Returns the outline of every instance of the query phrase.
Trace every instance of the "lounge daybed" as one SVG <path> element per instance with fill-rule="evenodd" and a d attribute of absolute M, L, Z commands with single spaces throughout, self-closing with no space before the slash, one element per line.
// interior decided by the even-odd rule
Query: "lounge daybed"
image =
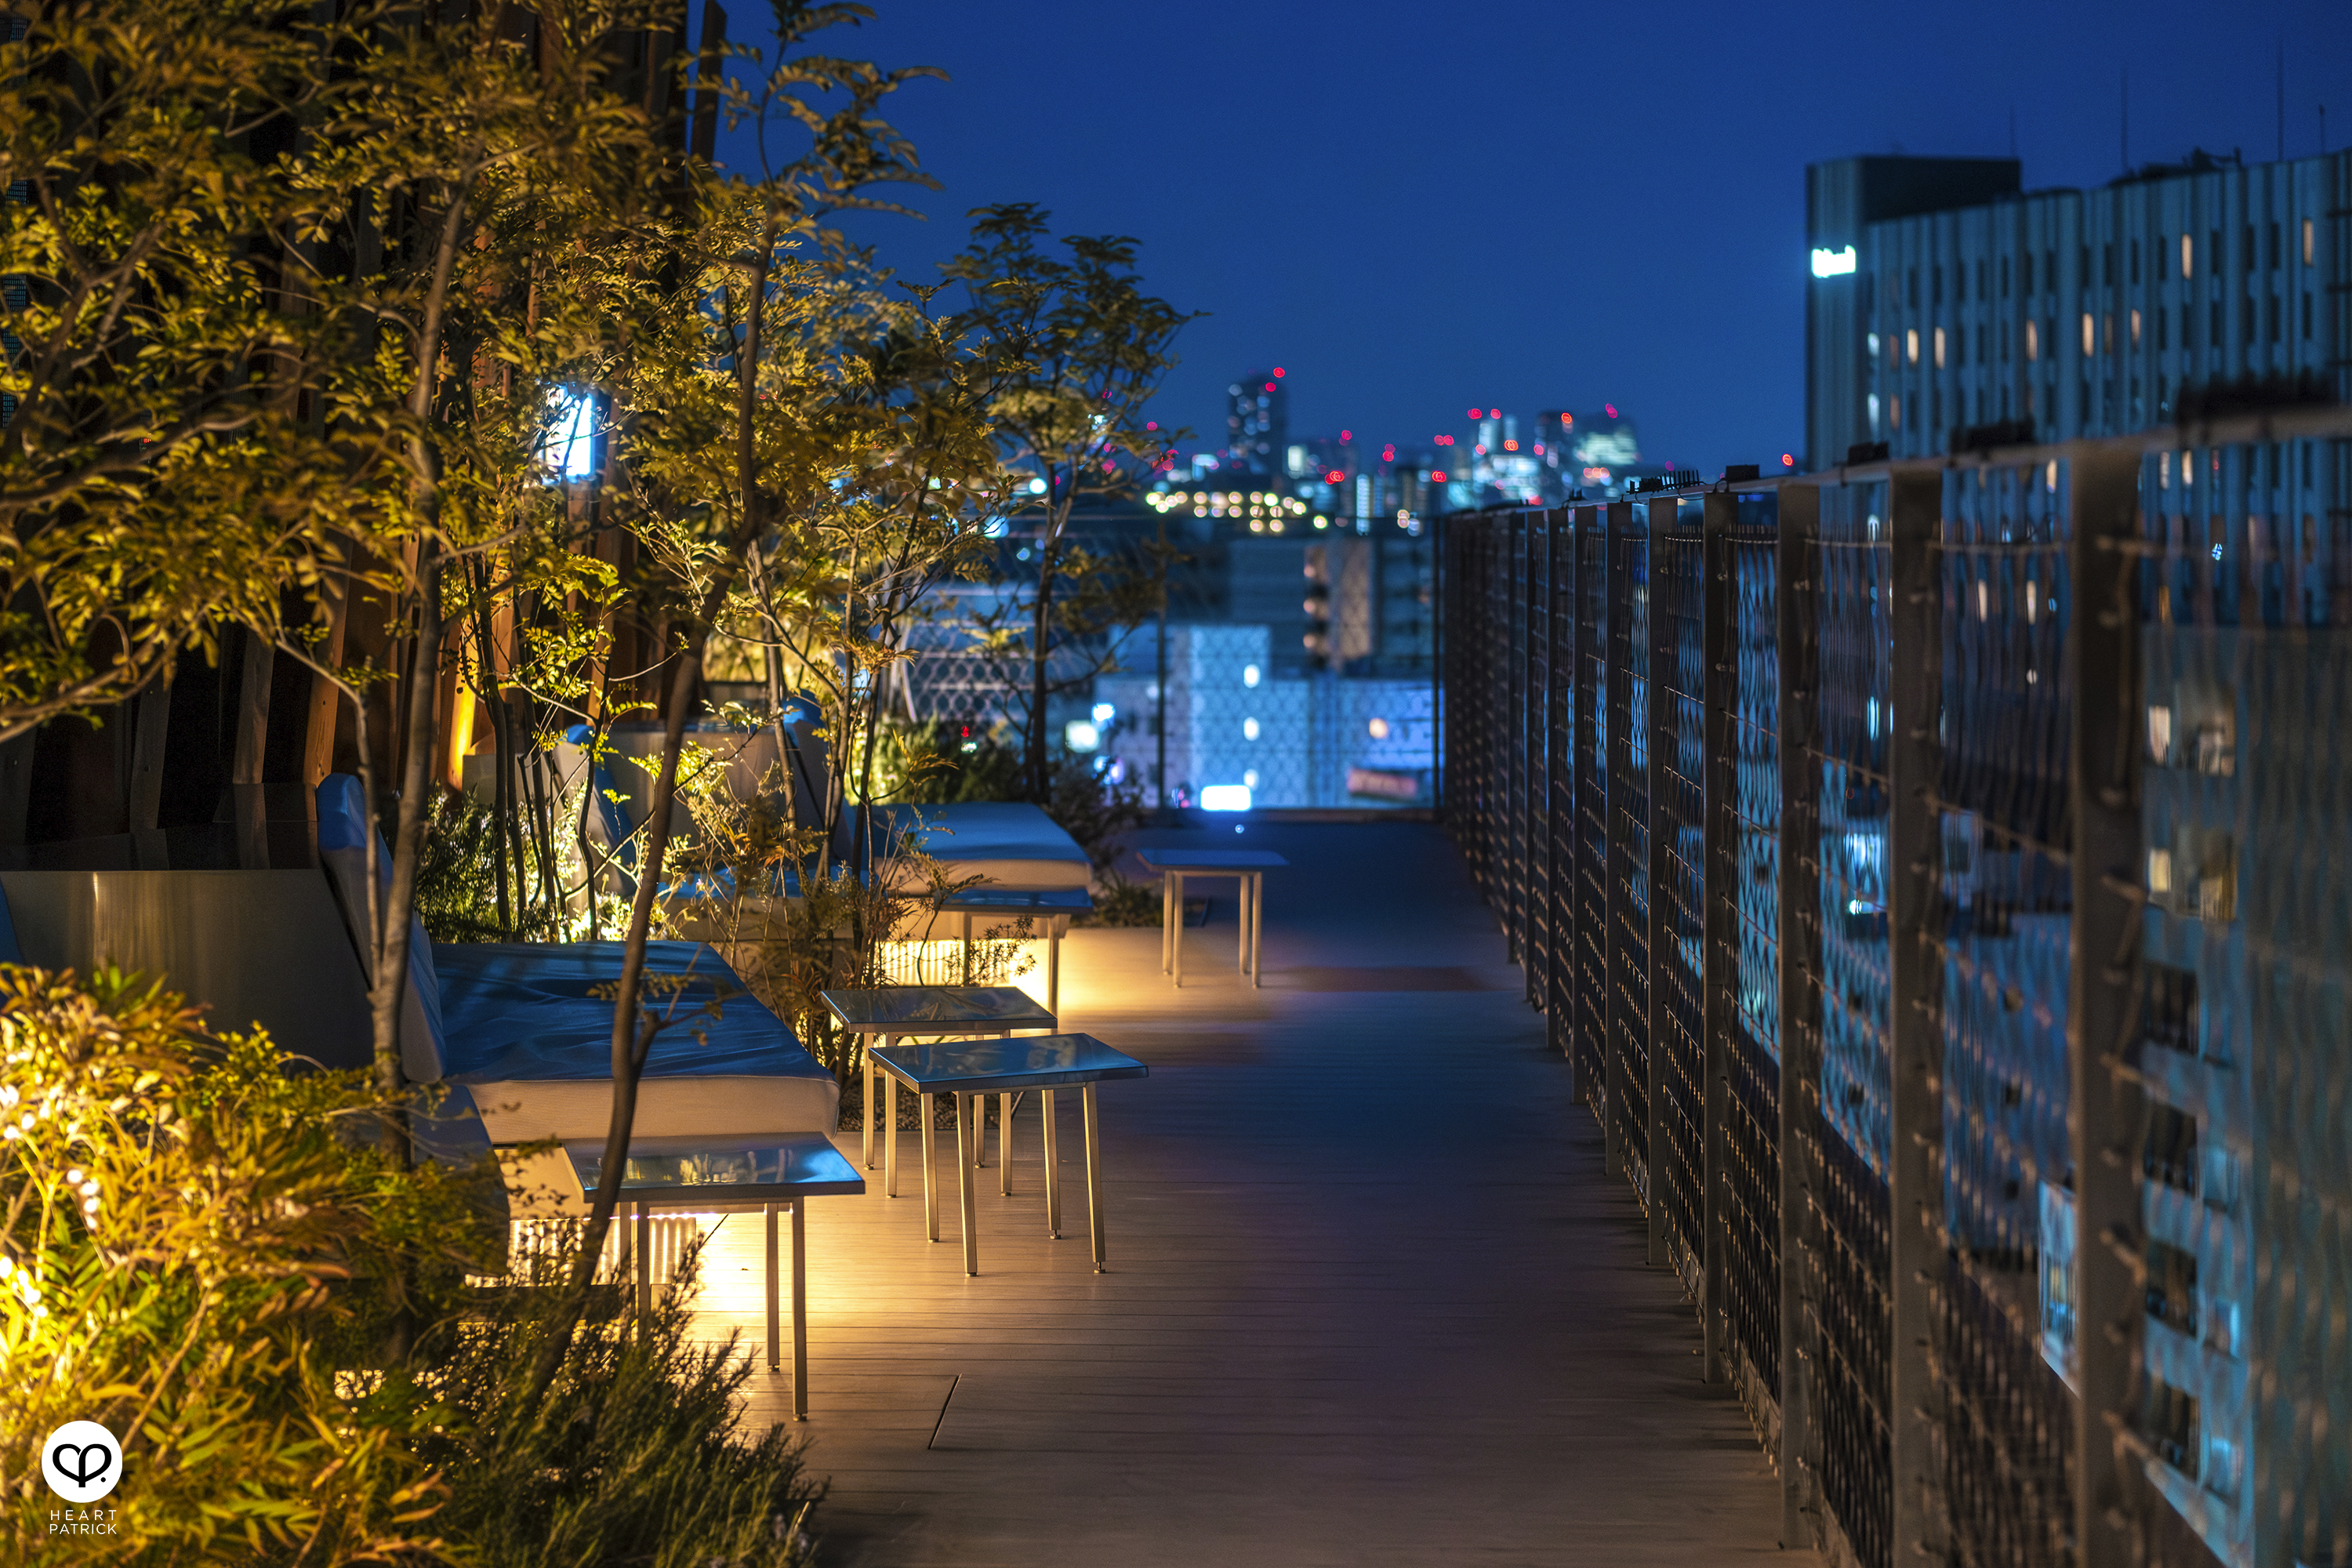
<path fill-rule="evenodd" d="M 408 1006 L 404 1015 L 403 1057 L 409 1077 L 422 1082 L 447 1081 L 469 1089 L 493 1143 L 603 1138 L 608 1130 L 611 1103 L 610 1047 L 614 1007 L 608 990 L 620 978 L 625 947 L 620 942 L 436 944 L 421 941 L 413 933 Z M 648 1006 L 671 1020 L 656 1037 L 639 1089 L 634 1131 L 646 1137 L 690 1134 L 724 1138 L 831 1131 L 838 1119 L 838 1086 L 778 1018 L 749 993 L 711 947 L 694 942 L 648 942 L 645 973 L 673 980 L 647 993 Z M 332 774 L 319 786 L 320 847 L 355 935 L 365 931 L 366 829 L 357 779 Z M 378 875 L 387 867 L 378 842 Z"/>
<path fill-rule="evenodd" d="M 885 805 L 873 813 L 878 837 L 887 841 L 900 834 L 908 835 L 917 849 L 945 865 L 955 881 L 979 875 L 987 885 L 1028 890 L 1087 889 L 1091 868 L 1082 848 L 1037 805 L 1022 803 L 963 803 L 940 805 Z"/>

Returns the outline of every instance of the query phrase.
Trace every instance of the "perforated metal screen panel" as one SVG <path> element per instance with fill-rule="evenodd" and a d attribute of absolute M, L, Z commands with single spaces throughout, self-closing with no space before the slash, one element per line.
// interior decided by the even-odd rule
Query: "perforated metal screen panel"
<path fill-rule="evenodd" d="M 1445 648 L 1447 821 L 1503 921 L 1622 1175 L 1694 1305 L 1708 1375 L 1730 1384 L 1781 1472 L 1790 1537 L 1841 1562 L 2343 1568 L 2352 1547 L 2352 416 L 2312 414 L 2291 434 L 2090 444 L 1814 479 L 1783 490 L 1447 519 L 1448 614 L 1472 620 Z"/>

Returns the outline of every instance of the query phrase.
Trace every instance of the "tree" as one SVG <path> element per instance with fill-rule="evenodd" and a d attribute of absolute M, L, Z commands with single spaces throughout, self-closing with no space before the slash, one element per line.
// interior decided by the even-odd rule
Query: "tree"
<path fill-rule="evenodd" d="M 408 14 L 366 30 L 356 42 L 352 79 L 294 160 L 317 205 L 302 238 L 350 265 L 340 279 L 320 267 L 311 279 L 324 310 L 373 321 L 368 353 L 347 360 L 329 387 L 329 430 L 353 458 L 361 503 L 342 520 L 355 546 L 337 564 L 344 595 L 373 591 L 406 647 L 388 666 L 330 673 L 357 707 L 362 732 L 359 764 L 371 810 L 384 799 L 365 724 L 368 687 L 387 683 L 394 695 L 390 754 L 400 771 L 389 887 L 368 877 L 371 997 L 379 1089 L 400 1087 L 399 1022 L 406 989 L 415 882 L 428 820 L 446 632 L 466 600 L 444 588 L 450 563 L 480 575 L 520 527 L 512 509 L 520 433 L 551 416 L 541 374 L 584 329 L 575 311 L 516 309 L 538 258 L 597 246 L 639 253 L 660 224 L 643 195 L 676 174 L 678 162 L 648 114 L 611 79 L 622 36 L 652 21 L 650 10 L 591 3 L 542 8 L 538 49 L 526 51 L 495 7 L 459 19 Z M 502 366 L 502 405 L 483 417 L 485 368 Z M 596 301 L 611 323 L 628 301 L 608 293 Z"/>
<path fill-rule="evenodd" d="M 1011 464 L 1031 475 L 1034 506 L 1035 588 L 1028 608 L 1026 767 L 1029 798 L 1045 802 L 1051 789 L 1046 714 L 1053 654 L 1068 637 L 1068 621 L 1056 619 L 1057 587 L 1066 572 L 1069 520 L 1081 497 L 1121 495 L 1131 486 L 1134 468 L 1154 468 L 1167 462 L 1171 437 L 1148 427 L 1142 411 L 1176 360 L 1171 352 L 1176 334 L 1191 317 L 1142 290 L 1134 268 L 1136 241 L 1123 237 L 1066 237 L 1066 260 L 1040 247 L 1051 215 L 1025 202 L 978 208 L 971 245 L 942 270 L 963 286 L 969 304 L 955 322 L 997 359 L 1000 390 L 990 411 Z"/>
<path fill-rule="evenodd" d="M 840 251 L 826 221 L 843 210 L 891 208 L 869 191 L 886 182 L 923 183 L 910 147 L 877 113 L 883 100 L 922 68 L 893 71 L 807 51 L 816 34 L 870 14 L 860 6 L 773 0 L 773 63 L 754 78 L 706 69 L 731 121 L 755 124 L 761 172 L 748 178 L 690 163 L 677 220 L 665 232 L 659 310 L 618 359 L 612 384 L 618 501 L 639 533 L 667 549 L 672 573 L 663 736 L 617 983 L 612 1049 L 614 1091 L 606 1157 L 569 1290 L 572 1307 L 533 1372 L 534 1388 L 549 1385 L 579 1321 L 618 1199 L 642 1070 L 667 1013 L 646 1006 L 645 949 L 664 872 L 686 724 L 697 701 L 709 643 L 741 579 L 753 544 L 781 521 L 828 505 L 844 451 L 835 415 L 848 385 L 843 328 L 866 319 L 835 261 Z M 725 58 L 760 67 L 767 51 L 730 44 Z"/>
<path fill-rule="evenodd" d="M 284 151 L 336 100 L 331 64 L 357 34 L 277 0 L 147 0 L 126 5 L 51 4 L 33 7 L 23 36 L 0 50 L 0 273 L 6 326 L 0 348 L 0 742 L 58 716 L 96 712 L 144 690 L 192 644 L 216 657 L 219 630 L 234 622 L 272 631 L 285 589 L 315 574 L 324 539 L 368 454 L 328 441 L 315 416 L 320 391 L 350 347 L 350 319 L 313 308 L 301 241 L 321 194 Z"/>

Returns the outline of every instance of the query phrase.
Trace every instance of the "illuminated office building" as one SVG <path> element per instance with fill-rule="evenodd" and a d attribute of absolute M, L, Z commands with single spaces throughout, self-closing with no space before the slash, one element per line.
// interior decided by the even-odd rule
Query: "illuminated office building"
<path fill-rule="evenodd" d="M 2330 180 L 2344 180 L 2345 154 L 2251 166 L 2199 153 L 2180 163 L 2148 166 L 2096 189 L 2021 192 L 2015 161 L 1859 157 L 1809 169 L 1808 442 L 1812 468 L 1844 462 L 1852 448 L 1885 442 L 1892 457 L 1935 455 L 1990 426 L 2031 424 L 2035 440 L 2124 434 L 2173 422 L 2181 389 L 2252 377 L 2326 377 L 2346 365 L 2343 258 L 2330 237 Z"/>
<path fill-rule="evenodd" d="M 1284 370 L 1251 371 L 1228 387 L 1227 455 L 1245 470 L 1267 476 L 1282 474 L 1286 465 L 1287 443 L 1286 390 L 1284 385 Z"/>
<path fill-rule="evenodd" d="M 1989 209 L 1986 205 L 2018 195 L 2021 165 L 2015 160 L 1885 157 L 1851 158 L 1809 166 L 1807 173 L 1807 222 L 1810 276 L 1806 294 L 1807 468 L 1818 470 L 1843 461 L 1851 448 L 1880 439 L 1870 416 L 1870 398 L 1884 392 L 1871 384 L 1879 282 L 1876 267 L 1864 267 L 1865 253 L 1875 261 L 1878 226 L 1917 216 Z"/>

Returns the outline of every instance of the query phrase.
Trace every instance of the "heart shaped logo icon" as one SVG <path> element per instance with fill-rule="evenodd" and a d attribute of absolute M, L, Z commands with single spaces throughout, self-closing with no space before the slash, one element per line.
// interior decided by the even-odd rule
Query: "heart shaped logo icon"
<path fill-rule="evenodd" d="M 68 1501 L 82 1505 L 106 1497 L 119 1482 L 122 1468 L 121 1446 L 106 1427 L 97 1422 L 78 1420 L 65 1423 L 50 1434 L 42 1447 L 42 1467 L 45 1479 L 54 1493 Z"/>

